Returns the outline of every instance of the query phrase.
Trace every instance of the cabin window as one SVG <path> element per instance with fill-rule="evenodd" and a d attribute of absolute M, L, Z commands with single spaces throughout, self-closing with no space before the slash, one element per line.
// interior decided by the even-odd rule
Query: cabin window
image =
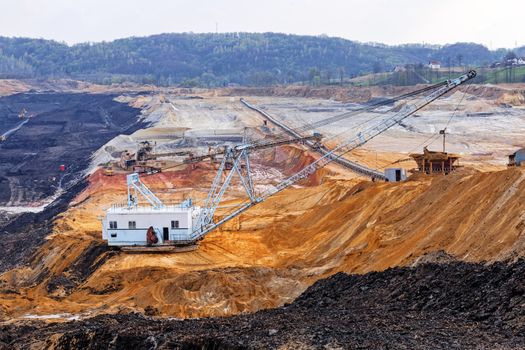
<path fill-rule="evenodd" d="M 129 221 L 129 229 L 136 229 L 136 221 Z"/>
<path fill-rule="evenodd" d="M 174 229 L 178 229 L 179 227 L 179 222 L 178 220 L 175 220 L 171 221 L 171 228 Z"/>
<path fill-rule="evenodd" d="M 110 221 L 109 224 L 110 229 L 117 229 L 117 222 L 115 221 Z"/>
<path fill-rule="evenodd" d="M 117 236 L 117 233 L 111 233 L 111 237 L 114 238 L 118 237 Z"/>

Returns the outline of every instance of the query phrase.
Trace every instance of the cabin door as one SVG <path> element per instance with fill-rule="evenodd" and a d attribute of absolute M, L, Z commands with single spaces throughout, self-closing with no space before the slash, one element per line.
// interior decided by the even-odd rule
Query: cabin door
<path fill-rule="evenodd" d="M 167 227 L 163 227 L 163 241 L 165 241 L 169 240 L 169 228 Z"/>
<path fill-rule="evenodd" d="M 401 181 L 401 170 L 397 169 L 396 168 L 395 174 L 396 178 L 396 182 Z"/>

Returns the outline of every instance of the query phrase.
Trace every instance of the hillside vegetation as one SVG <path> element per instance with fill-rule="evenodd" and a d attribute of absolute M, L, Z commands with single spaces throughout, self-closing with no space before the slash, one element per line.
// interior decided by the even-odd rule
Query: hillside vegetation
<path fill-rule="evenodd" d="M 285 83 L 302 82 L 317 85 L 321 83 L 342 81 L 358 75 L 391 71 L 395 66 L 410 64 L 425 64 L 430 60 L 439 60 L 445 66 L 478 66 L 501 59 L 505 54 L 505 50 L 491 51 L 482 45 L 470 43 L 460 43 L 443 46 L 406 45 L 398 46 L 389 46 L 378 44 L 361 43 L 344 39 L 321 36 L 304 36 L 269 33 L 259 34 L 249 33 L 205 34 L 181 33 L 122 39 L 110 42 L 86 43 L 71 46 L 51 40 L 0 37 L 0 78 L 59 78 L 66 77 L 86 80 L 107 84 L 115 82 L 131 81 L 163 85 L 204 86 L 210 87 L 236 84 L 262 86 Z"/>

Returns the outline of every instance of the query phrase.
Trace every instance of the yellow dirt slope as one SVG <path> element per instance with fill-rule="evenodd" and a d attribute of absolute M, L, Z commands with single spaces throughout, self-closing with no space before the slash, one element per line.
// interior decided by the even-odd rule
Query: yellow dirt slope
<path fill-rule="evenodd" d="M 402 183 L 375 183 L 325 178 L 323 183 L 313 187 L 290 189 L 253 208 L 218 231 L 207 236 L 197 251 L 175 254 L 155 254 L 141 255 L 104 253 L 97 257 L 101 264 L 72 290 L 50 289 L 50 282 L 62 275 L 67 276 L 80 255 L 99 241 L 98 217 L 103 206 L 117 198 L 124 188 L 116 184 L 94 183 L 88 191 L 79 198 L 79 203 L 57 221 L 56 232 L 35 256 L 32 267 L 12 271 L 1 276 L 4 292 L 0 296 L 5 317 L 18 317 L 26 314 L 83 313 L 89 314 L 135 310 L 178 317 L 194 317 L 214 315 L 227 315 L 277 306 L 290 301 L 316 280 L 338 271 L 361 273 L 401 265 L 411 264 L 430 253 L 444 251 L 462 260 L 477 261 L 508 259 L 523 254 L 525 242 L 524 237 L 525 174 L 519 167 L 503 171 L 483 173 L 465 170 L 449 176 L 421 176 Z M 158 187 L 178 181 L 176 176 L 164 176 Z"/>

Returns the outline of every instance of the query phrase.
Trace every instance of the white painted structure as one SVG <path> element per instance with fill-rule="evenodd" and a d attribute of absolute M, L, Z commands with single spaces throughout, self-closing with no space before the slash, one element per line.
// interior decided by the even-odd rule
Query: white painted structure
<path fill-rule="evenodd" d="M 193 226 L 200 212 L 200 207 L 194 207 L 190 198 L 178 205 L 164 205 L 140 180 L 138 174 L 134 173 L 127 176 L 127 205 L 114 205 L 106 211 L 106 215 L 102 220 L 102 238 L 107 240 L 109 246 L 148 246 L 147 232 L 150 227 L 154 229 L 158 242 L 153 246 L 184 244 L 192 241 Z M 142 196 L 152 205 L 142 206 L 138 205 L 138 195 Z"/>
<path fill-rule="evenodd" d="M 186 241 L 190 241 L 190 236 L 192 232 L 192 224 L 199 211 L 196 207 L 184 205 L 178 205 L 176 206 L 164 206 L 161 208 L 156 208 L 144 206 L 114 206 L 107 210 L 106 217 L 102 220 L 103 230 L 102 238 L 107 240 L 109 246 L 143 246 L 147 245 L 147 231 L 150 226 L 154 228 L 158 239 L 156 246 L 178 243 Z"/>
<path fill-rule="evenodd" d="M 385 169 L 385 176 L 388 182 L 394 182 L 405 181 L 407 177 L 406 174 L 406 170 L 402 168 L 389 168 Z"/>
<path fill-rule="evenodd" d="M 431 69 L 440 69 L 441 67 L 441 66 L 440 62 L 436 61 L 430 61 L 428 64 L 428 68 Z"/>

